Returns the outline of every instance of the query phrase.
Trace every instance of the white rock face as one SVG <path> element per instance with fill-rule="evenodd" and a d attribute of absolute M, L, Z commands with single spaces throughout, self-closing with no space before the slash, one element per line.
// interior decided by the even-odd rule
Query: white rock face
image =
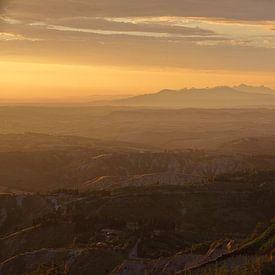
<path fill-rule="evenodd" d="M 22 208 L 23 203 L 23 199 L 24 200 L 26 196 L 24 195 L 17 195 L 16 198 L 16 202 L 18 207 Z"/>
<path fill-rule="evenodd" d="M 48 199 L 50 200 L 54 207 L 56 211 L 61 207 L 61 206 L 58 201 L 56 197 L 52 196 L 49 196 Z"/>
<path fill-rule="evenodd" d="M 96 177 L 91 177 L 91 179 L 82 184 L 84 188 L 93 189 L 102 189 L 118 187 L 133 186 L 162 185 L 181 185 L 201 183 L 207 184 L 213 182 L 217 176 L 220 176 L 226 174 L 232 174 L 254 170 L 253 164 L 248 161 L 244 158 L 237 156 L 232 157 L 228 156 L 213 156 L 203 155 L 202 157 L 182 156 L 181 154 L 162 153 L 158 154 L 131 155 L 129 158 L 124 156 L 117 157 L 113 160 L 111 155 L 107 157 L 111 159 L 107 162 L 115 164 L 104 171 L 100 171 Z M 116 166 L 116 158 L 118 158 L 117 162 Z M 106 164 L 102 163 L 102 167 Z"/>

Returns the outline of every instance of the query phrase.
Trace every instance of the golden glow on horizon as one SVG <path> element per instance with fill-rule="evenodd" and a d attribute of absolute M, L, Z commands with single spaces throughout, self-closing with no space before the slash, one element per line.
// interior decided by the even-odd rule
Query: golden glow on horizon
<path fill-rule="evenodd" d="M 38 98 L 57 98 L 69 96 L 84 96 L 106 94 L 113 95 L 149 93 L 153 92 L 166 88 L 178 89 L 188 87 L 201 87 L 221 85 L 237 85 L 244 82 L 251 85 L 266 85 L 275 88 L 274 78 L 272 73 L 239 72 L 190 70 L 174 68 L 144 68 L 105 66 L 90 66 L 51 64 L 21 63 L 10 62 L 0 62 L 0 68 L 1 78 L 0 83 L 2 90 L 0 98 L 29 98 L 33 97 Z"/>
<path fill-rule="evenodd" d="M 224 85 L 237 85 L 241 83 L 258 86 L 263 85 L 275 88 L 275 32 L 274 1 L 233 0 L 229 2 L 225 0 L 183 1 L 146 0 L 134 1 L 119 0 L 115 1 L 103 0 L 99 1 L 93 0 L 71 1 L 64 6 L 64 0 L 51 0 L 47 1 L 27 0 L 5 1 L 0 1 L 0 98 L 53 98 L 98 95 L 112 95 L 151 93 L 165 88 L 175 89 Z"/>

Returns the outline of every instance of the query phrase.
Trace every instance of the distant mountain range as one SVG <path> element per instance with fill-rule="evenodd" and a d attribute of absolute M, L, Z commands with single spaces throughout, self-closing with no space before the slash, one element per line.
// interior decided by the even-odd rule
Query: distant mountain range
<path fill-rule="evenodd" d="M 195 88 L 175 90 L 166 89 L 156 93 L 141 95 L 108 102 L 107 104 L 115 105 L 130 106 L 165 107 L 206 108 L 235 107 L 252 107 L 271 106 L 275 106 L 275 91 L 267 87 L 263 86 L 255 87 L 242 84 L 242 85 L 230 87 L 228 86 L 222 86 L 210 88 Z"/>

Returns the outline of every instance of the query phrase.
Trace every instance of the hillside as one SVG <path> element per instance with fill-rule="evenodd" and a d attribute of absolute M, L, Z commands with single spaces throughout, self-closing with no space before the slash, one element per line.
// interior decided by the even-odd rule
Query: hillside
<path fill-rule="evenodd" d="M 182 272 L 189 274 L 222 274 L 223 270 L 236 274 L 267 274 L 265 270 L 274 270 L 271 258 L 274 248 L 274 225 L 267 227 L 274 218 L 275 208 L 274 200 L 275 184 L 274 109 L 235 109 L 205 110 L 185 109 L 179 110 L 120 108 L 94 108 L 73 109 L 36 108 L 35 121 L 31 120 L 33 108 L 3 108 L 0 119 L 3 132 L 0 136 L 0 275 L 21 274 L 35 275 L 46 274 L 91 274 L 91 270 L 99 275 L 110 274 L 124 275 L 133 274 L 174 274 Z M 23 133 L 19 130 L 29 126 L 30 132 Z M 13 133 L 8 133 L 10 128 L 15 129 Z M 50 117 L 51 123 L 46 125 Z"/>
<path fill-rule="evenodd" d="M 273 136 L 267 136 L 263 137 L 250 137 L 234 140 L 227 142 L 220 146 L 219 150 L 223 152 L 232 153 L 246 154 L 263 155 L 267 155 L 271 153 L 271 152 L 275 152 L 275 137 Z"/>
<path fill-rule="evenodd" d="M 275 210 L 272 192 L 269 188 L 254 184 L 243 186 L 246 181 L 234 185 L 219 181 L 211 186 L 183 187 L 162 186 L 125 188 L 110 192 L 80 192 L 67 190 L 37 195 L 0 195 L 1 214 L 0 255 L 0 274 L 39 274 L 50 270 L 64 274 L 88 274 L 92 270 L 97 270 L 97 274 L 124 274 L 125 268 L 132 270 L 134 274 L 139 274 L 137 270 L 151 270 L 153 274 L 169 274 L 186 269 L 191 270 L 195 268 L 210 268 L 213 261 L 224 262 L 238 259 L 239 266 L 247 265 L 247 257 L 254 263 L 261 257 L 267 257 L 274 247 L 274 225 L 249 237 L 259 221 L 267 225 L 272 218 Z M 242 184 L 244 189 L 239 189 Z"/>
<path fill-rule="evenodd" d="M 208 152 L 196 150 L 172 151 L 150 150 L 138 145 L 120 142 L 100 141 L 92 139 L 69 136 L 56 136 L 30 133 L 32 134 L 24 134 L 0 135 L 0 175 L 1 181 L 0 192 L 33 192 L 46 191 L 63 188 L 86 190 L 105 190 L 133 186 L 169 185 L 211 184 L 216 178 L 225 175 L 232 175 L 258 171 L 274 170 L 274 156 L 275 152 L 271 146 L 267 146 L 268 156 L 257 156 L 258 151 L 255 151 L 255 156 L 235 154 L 232 146 L 226 145 L 224 149 L 217 152 Z"/>
<path fill-rule="evenodd" d="M 248 173 L 255 174 L 264 171 L 275 171 L 274 159 L 275 155 L 274 139 L 272 137 L 250 138 L 233 141 L 224 144 L 216 151 L 192 150 L 172 151 L 156 150 L 145 146 L 115 141 L 100 141 L 95 139 L 76 137 L 27 133 L 25 134 L 12 134 L 0 135 L 0 191 L 17 193 L 32 192 L 43 192 L 60 188 L 86 190 L 111 190 L 126 187 L 143 187 L 155 185 L 177 185 L 181 186 L 190 185 L 210 184 L 218 177 L 240 175 Z"/>
<path fill-rule="evenodd" d="M 5 135 L 0 137 L 0 151 L 9 151 L 35 149 L 39 150 L 73 148 L 103 148 L 123 150 L 128 149 L 184 150 L 189 149 L 216 150 L 224 143 L 239 139 L 250 137 L 254 138 L 261 137 L 275 136 L 275 110 L 266 108 L 250 109 L 178 109 L 123 107 L 84 107 L 80 108 L 74 107 L 24 107 L 0 107 L 0 132 Z M 20 137 L 15 134 L 29 133 Z M 44 134 L 40 137 L 37 133 Z"/>

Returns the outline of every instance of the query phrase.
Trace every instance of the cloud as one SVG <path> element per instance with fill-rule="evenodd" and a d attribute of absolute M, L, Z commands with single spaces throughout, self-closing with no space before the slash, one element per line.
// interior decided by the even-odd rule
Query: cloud
<path fill-rule="evenodd" d="M 160 22 L 154 21 L 156 22 L 135 22 L 135 19 L 131 20 L 126 18 L 122 19 L 116 18 L 101 18 L 79 17 L 74 17 L 72 18 L 65 18 L 57 20 L 52 21 L 56 25 L 64 25 L 68 27 L 83 29 L 87 29 L 106 30 L 114 31 L 131 32 L 131 31 L 136 32 L 166 33 L 172 34 L 185 35 L 198 35 L 203 36 L 216 35 L 213 31 L 197 27 L 193 27 L 179 26 L 168 24 L 164 21 Z"/>
<path fill-rule="evenodd" d="M 239 23 L 243 21 L 258 22 L 260 19 L 266 21 L 275 19 L 275 1 L 271 0 L 199 0 L 142 0 L 138 1 L 130 0 L 52 0 L 44 1 L 30 0 L 26 1 L 22 0 L 9 0 L 6 4 L 6 17 L 11 22 L 4 22 L 12 24 L 12 20 L 25 22 L 25 27 L 29 30 L 28 26 L 32 26 L 34 34 L 39 27 L 40 31 L 51 29 L 61 30 L 69 32 L 75 31 L 98 34 L 111 34 L 141 36 L 163 37 L 206 36 L 204 37 L 217 36 L 225 37 L 224 30 L 229 29 L 225 24 L 219 24 L 227 21 Z M 191 16 L 198 19 L 191 24 L 184 22 L 185 18 L 191 18 Z M 215 27 L 212 22 L 223 26 L 223 29 Z M 206 24 L 207 20 L 212 23 Z M 228 37 L 229 40 L 235 37 Z M 18 27 L 22 30 L 22 26 Z"/>
<path fill-rule="evenodd" d="M 21 35 L 18 35 L 10 33 L 1 33 L 0 31 L 0 41 L 39 41 L 39 39 L 32 38 L 28 38 Z"/>
<path fill-rule="evenodd" d="M 5 2 L 5 0 L 0 0 L 0 11 L 2 11 L 5 5 L 6 0 Z"/>
<path fill-rule="evenodd" d="M 130 0 L 52 0 L 44 1 L 30 0 L 26 1 L 20 0 L 9 0 L 5 7 L 5 20 L 1 23 L 2 31 L 9 32 L 13 31 L 19 35 L 27 35 L 32 38 L 42 39 L 46 38 L 62 40 L 67 40 L 82 35 L 82 39 L 91 39 L 91 35 L 115 35 L 119 36 L 124 35 L 148 38 L 149 37 L 163 39 L 163 38 L 188 41 L 193 40 L 203 41 L 199 45 L 210 45 L 215 44 L 214 40 L 224 43 L 224 41 L 248 41 L 257 39 L 257 43 L 250 43 L 250 46 L 273 47 L 274 42 L 271 37 L 268 43 L 261 43 L 262 36 L 272 35 L 261 28 L 257 34 L 253 29 L 258 30 L 258 25 L 247 27 L 247 22 L 254 24 L 260 20 L 270 20 L 274 18 L 275 1 L 267 0 L 192 0 L 142 0 L 138 1 Z M 234 28 L 235 23 L 241 25 Z M 53 31 L 59 31 L 58 35 Z M 268 31 L 270 32 L 274 24 Z"/>
<path fill-rule="evenodd" d="M 8 56 L 29 58 L 35 60 L 51 60 L 51 62 L 69 62 L 73 63 L 138 66 L 150 66 L 191 68 L 243 70 L 251 70 L 270 71 L 275 70 L 275 51 L 274 23 L 267 20 L 274 20 L 275 1 L 267 0 L 169 0 L 134 0 L 50 0 L 46 1 L 30 0 L 9 0 L 5 6 L 5 14 L 1 20 L 2 31 L 1 50 L 1 57 Z"/>
<path fill-rule="evenodd" d="M 28 0 L 9 0 L 9 8 L 16 15 L 26 19 L 33 19 L 52 18 L 76 16 L 100 17 L 105 16 L 111 17 L 144 16 L 167 16 L 202 17 L 215 17 L 240 20 L 275 20 L 275 1 L 271 0 L 193 0 L 138 0 L 84 0 L 50 0 L 46 1 Z"/>

